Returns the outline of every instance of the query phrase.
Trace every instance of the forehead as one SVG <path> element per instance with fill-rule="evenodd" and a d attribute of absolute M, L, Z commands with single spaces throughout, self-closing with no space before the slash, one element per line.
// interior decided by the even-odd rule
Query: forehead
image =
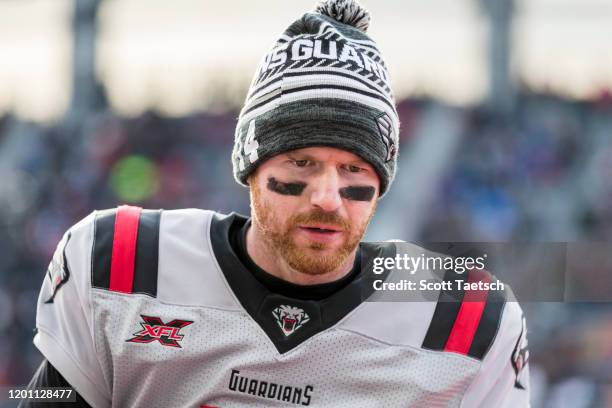
<path fill-rule="evenodd" d="M 299 159 L 305 159 L 323 162 L 333 162 L 369 165 L 366 161 L 359 156 L 355 154 L 345 150 L 337 148 L 324 146 L 316 146 L 286 151 L 268 160 L 271 162 L 281 161 L 288 158 Z"/>

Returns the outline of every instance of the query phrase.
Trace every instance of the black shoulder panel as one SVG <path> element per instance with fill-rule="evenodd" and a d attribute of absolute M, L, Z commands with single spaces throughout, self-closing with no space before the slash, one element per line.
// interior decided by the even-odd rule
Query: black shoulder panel
<path fill-rule="evenodd" d="M 133 289 L 133 293 L 144 293 L 155 297 L 157 293 L 158 271 L 159 247 L 159 239 L 161 210 L 143 210 L 140 217 L 138 231 Z"/>
<path fill-rule="evenodd" d="M 438 300 L 433 317 L 425 337 L 422 347 L 433 350 L 444 350 L 447 340 L 451 332 L 460 309 L 464 294 L 463 290 L 453 285 L 451 290 L 444 290 L 440 292 Z M 451 270 L 445 272 L 444 279 L 445 282 L 454 282 L 455 279 L 460 279 L 460 275 Z"/>
<path fill-rule="evenodd" d="M 93 287 L 106 289 L 110 289 L 110 275 L 114 229 L 116 210 L 107 210 L 96 213 L 94 228 L 94 238 L 92 258 L 92 277 L 91 281 Z"/>
<path fill-rule="evenodd" d="M 479 359 L 483 359 L 494 341 L 501 322 L 502 312 L 505 305 L 506 297 L 505 292 L 494 290 L 490 290 L 487 300 L 481 319 L 469 350 L 468 355 Z"/>

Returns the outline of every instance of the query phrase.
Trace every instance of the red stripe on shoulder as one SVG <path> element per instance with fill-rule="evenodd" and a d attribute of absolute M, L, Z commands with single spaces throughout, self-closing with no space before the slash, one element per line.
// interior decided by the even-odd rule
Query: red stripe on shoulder
<path fill-rule="evenodd" d="M 133 289 L 136 248 L 139 220 L 142 208 L 133 206 L 122 205 L 118 207 L 116 214 L 112 251 L 110 275 L 110 290 L 125 293 L 131 293 Z"/>
<path fill-rule="evenodd" d="M 458 314 L 444 348 L 445 351 L 455 352 L 460 354 L 467 355 L 482 317 L 485 307 L 488 295 L 488 290 L 477 290 L 466 290 Z M 475 283 L 480 282 L 487 283 L 491 282 L 491 276 L 487 271 L 474 269 L 469 272 L 468 283 Z"/>

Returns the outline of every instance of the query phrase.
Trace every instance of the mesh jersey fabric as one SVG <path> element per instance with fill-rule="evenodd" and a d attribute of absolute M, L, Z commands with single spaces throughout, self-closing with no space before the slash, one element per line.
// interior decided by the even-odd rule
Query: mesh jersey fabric
<path fill-rule="evenodd" d="M 129 294 L 98 286 L 97 265 L 105 219 L 116 210 L 93 213 L 70 229 L 58 246 L 53 262 L 70 272 L 60 288 L 55 281 L 45 278 L 38 302 L 36 346 L 78 392 L 94 407 L 245 407 L 276 407 L 299 406 L 326 407 L 437 407 L 528 406 L 528 391 L 517 387 L 512 361 L 512 353 L 523 329 L 520 308 L 516 302 L 506 302 L 500 315 L 495 336 L 483 359 L 422 347 L 438 302 L 385 302 L 359 298 L 361 275 L 331 298 L 318 301 L 294 299 L 267 292 L 254 281 L 247 291 L 238 288 L 236 282 L 249 281 L 248 273 L 231 262 L 232 249 L 223 235 L 224 228 L 246 219 L 235 215 L 225 216 L 211 211 L 190 209 L 157 212 L 159 233 L 155 242 L 158 257 L 156 271 L 145 270 L 155 278 L 154 286 L 135 280 L 135 285 L 146 289 Z M 277 326 L 269 310 L 281 305 L 298 306 L 310 314 L 310 320 L 288 337 Z M 146 264 L 137 255 L 136 269 Z M 285 338 L 300 340 L 283 344 Z M 390 242 L 383 250 L 393 249 Z"/>

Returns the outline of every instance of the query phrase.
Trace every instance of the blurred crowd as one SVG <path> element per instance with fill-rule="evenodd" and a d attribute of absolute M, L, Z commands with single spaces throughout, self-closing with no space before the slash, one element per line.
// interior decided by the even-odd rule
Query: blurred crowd
<path fill-rule="evenodd" d="M 203 112 L 180 118 L 164 118 L 151 111 L 134 118 L 123 118 L 104 111 L 82 123 L 45 126 L 20 121 L 8 114 L 0 120 L 0 334 L 0 385 L 25 384 L 42 358 L 32 344 L 36 299 L 49 260 L 64 230 L 93 210 L 112 207 L 125 202 L 151 208 L 199 207 L 225 212 L 249 213 L 247 190 L 233 182 L 230 159 L 237 111 L 222 113 Z M 426 222 L 420 233 L 422 240 L 509 241 L 612 241 L 612 97 L 605 93 L 595 100 L 578 102 L 541 94 L 522 94 L 512 115 L 499 115 L 480 107 L 462 109 L 461 143 L 431 205 L 427 207 Z M 612 309 L 609 304 L 524 304 L 530 328 L 534 407 L 581 407 L 612 406 Z M 404 100 L 397 105 L 402 123 L 402 149 L 409 149 L 415 136 L 414 129 L 433 102 L 428 100 Z M 402 179 L 401 165 L 396 183 Z"/>
<path fill-rule="evenodd" d="M 522 97 L 515 113 L 507 118 L 494 115 L 480 108 L 466 111 L 462 139 L 454 164 L 450 168 L 438 196 L 429 212 L 429 223 L 423 234 L 430 239 L 449 239 L 450 234 L 455 240 L 508 241 L 545 241 L 612 240 L 612 161 L 612 102 L 605 92 L 597 102 L 570 102 L 553 96 L 541 95 L 527 95 Z"/>

